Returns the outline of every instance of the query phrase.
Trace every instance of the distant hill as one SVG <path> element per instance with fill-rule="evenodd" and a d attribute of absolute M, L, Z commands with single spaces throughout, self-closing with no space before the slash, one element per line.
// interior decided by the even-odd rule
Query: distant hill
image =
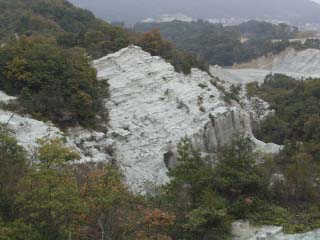
<path fill-rule="evenodd" d="M 133 29 L 138 32 L 146 32 L 155 29 L 159 30 L 162 36 L 175 44 L 176 47 L 196 54 L 207 60 L 211 65 L 230 66 L 236 63 L 246 62 L 269 53 L 277 53 L 283 51 L 291 44 L 287 39 L 294 38 L 299 33 L 298 29 L 285 24 L 276 25 L 271 23 L 252 20 L 236 26 L 223 26 L 220 24 L 214 24 L 200 20 L 199 21 L 185 22 L 181 21 L 161 22 L 139 23 L 135 24 Z M 273 39 L 279 39 L 273 43 Z"/>
<path fill-rule="evenodd" d="M 24 35 L 31 36 L 40 35 L 55 38 L 59 43 L 65 47 L 74 47 L 76 46 L 85 48 L 92 57 L 98 58 L 107 54 L 111 53 L 129 45 L 130 43 L 130 33 L 121 28 L 113 26 L 96 18 L 90 11 L 78 8 L 67 1 L 63 0 L 0 0 L 0 42 L 4 42 L 11 38 L 16 34 L 20 36 Z"/>
<path fill-rule="evenodd" d="M 310 0 L 222 0 L 139 0 L 70 0 L 75 4 L 93 11 L 99 16 L 110 21 L 124 21 L 128 23 L 134 23 L 143 19 L 157 17 L 163 14 L 183 13 L 194 18 L 200 18 L 204 19 L 211 18 L 222 18 L 226 17 L 245 18 L 273 19 L 289 21 L 295 24 L 300 23 L 315 22 L 320 24 L 320 5 Z"/>
<path fill-rule="evenodd" d="M 208 71 L 208 65 L 197 57 L 182 51 L 177 51 L 171 43 L 165 40 L 156 32 L 141 34 L 131 32 L 121 27 L 117 27 L 95 17 L 93 13 L 75 6 L 65 0 L 0 0 L 0 46 L 4 46 L 6 42 L 13 42 L 10 40 L 25 36 L 29 38 L 40 37 L 50 38 L 58 43 L 59 47 L 66 48 L 80 47 L 85 49 L 92 58 L 96 59 L 119 50 L 132 44 L 137 45 L 153 55 L 161 56 L 172 64 L 178 72 L 190 73 L 191 67 L 196 67 Z"/>

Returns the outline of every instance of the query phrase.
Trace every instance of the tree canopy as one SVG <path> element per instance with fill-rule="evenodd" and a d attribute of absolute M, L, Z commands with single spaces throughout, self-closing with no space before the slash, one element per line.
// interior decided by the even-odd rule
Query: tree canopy
<path fill-rule="evenodd" d="M 157 29 L 166 38 L 171 41 L 180 49 L 191 52 L 203 58 L 213 65 L 217 64 L 223 66 L 229 66 L 235 63 L 245 62 L 269 53 L 277 53 L 284 50 L 286 47 L 291 46 L 297 47 L 297 43 L 292 44 L 287 40 L 295 37 L 298 32 L 298 28 L 282 24 L 277 25 L 265 22 L 256 21 L 252 20 L 241 24 L 237 26 L 224 26 L 221 24 L 214 24 L 201 20 L 190 22 L 177 21 L 157 23 L 138 23 L 134 26 L 134 30 L 140 32 L 150 31 L 150 29 Z M 277 41 L 273 41 L 275 38 Z"/>

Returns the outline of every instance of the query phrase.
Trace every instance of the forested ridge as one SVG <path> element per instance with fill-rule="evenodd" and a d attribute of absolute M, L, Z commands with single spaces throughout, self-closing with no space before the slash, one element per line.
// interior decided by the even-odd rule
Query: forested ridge
<path fill-rule="evenodd" d="M 0 37 L 0 41 L 4 43 L 8 40 L 21 35 L 33 36 L 38 35 L 54 37 L 60 46 L 65 48 L 76 47 L 74 46 L 85 48 L 89 55 L 95 59 L 116 51 L 131 44 L 136 44 L 144 48 L 143 40 L 146 35 L 132 33 L 120 27 L 113 26 L 102 20 L 96 18 L 90 11 L 75 7 L 66 0 L 0 0 L 0 6 L 1 10 L 0 17 L 1 22 Z M 166 49 L 163 49 L 165 40 L 159 37 L 156 44 L 153 45 L 153 51 L 173 63 L 177 70 L 188 72 L 189 68 L 183 68 L 179 66 L 179 62 L 172 60 L 177 57 L 180 61 L 184 61 L 182 65 L 187 61 L 179 56 L 180 52 L 176 52 L 170 43 L 165 44 Z M 197 63 L 197 58 L 188 64 L 195 67 L 204 67 L 201 63 Z"/>
<path fill-rule="evenodd" d="M 138 23 L 134 26 L 134 30 L 138 32 L 144 32 L 153 29 L 157 29 L 166 38 L 174 43 L 178 48 L 192 52 L 205 59 L 212 65 L 231 66 L 236 63 L 246 62 L 264 55 L 271 53 L 276 54 L 284 50 L 288 47 L 293 47 L 299 49 L 312 47 L 313 48 L 319 48 L 319 41 L 315 40 L 310 40 L 303 44 L 296 42 L 291 42 L 287 39 L 296 38 L 300 33 L 298 28 L 283 24 L 278 25 L 269 23 L 252 20 L 248 21 L 236 26 L 224 26 L 221 24 L 215 24 L 201 20 L 190 22 L 177 21 L 157 23 L 156 22 L 148 23 Z"/>
<path fill-rule="evenodd" d="M 301 232 L 319 228 L 318 188 L 312 184 L 318 173 L 317 163 L 307 154 L 287 147 L 275 160 L 270 156 L 262 155 L 254 151 L 254 146 L 250 139 L 240 135 L 235 136 L 230 145 L 218 150 L 219 162 L 212 166 L 213 159 L 201 156 L 200 152 L 192 146 L 191 141 L 185 137 L 178 146 L 178 166 L 169 173 L 171 182 L 161 187 L 150 186 L 147 194 L 142 196 L 131 193 L 125 185 L 119 169 L 115 164 L 69 164 L 77 162 L 79 155 L 71 149 L 66 147 L 62 139 L 39 139 L 39 146 L 32 157 L 39 160 L 33 163 L 24 150 L 17 143 L 5 126 L 0 127 L 0 180 L 2 184 L 0 199 L 0 239 L 30 239 L 34 240 L 53 239 L 131 239 L 160 240 L 179 239 L 198 240 L 207 239 L 218 240 L 231 238 L 231 225 L 233 221 L 240 219 L 250 220 L 251 224 L 267 224 L 284 226 L 286 232 Z M 274 177 L 275 169 L 283 171 L 286 181 Z M 257 158 L 264 163 L 256 164 Z M 272 185 L 269 181 L 273 178 Z"/>

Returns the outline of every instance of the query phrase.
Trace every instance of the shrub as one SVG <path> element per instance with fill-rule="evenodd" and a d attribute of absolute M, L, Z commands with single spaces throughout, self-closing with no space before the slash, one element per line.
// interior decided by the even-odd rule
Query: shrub
<path fill-rule="evenodd" d="M 17 142 L 14 138 L 10 136 L 9 131 L 2 125 L 0 125 L 0 217 L 8 218 L 12 218 L 12 205 L 13 195 L 17 189 L 17 185 L 19 181 L 23 176 L 25 172 L 27 165 L 27 159 L 26 154 L 23 148 L 17 144 Z"/>
<path fill-rule="evenodd" d="M 79 48 L 75 48 L 66 50 L 59 47 L 55 44 L 54 40 L 46 38 L 24 38 L 19 41 L 13 43 L 0 50 L 0 64 L 5 69 L 0 74 L 0 78 L 1 88 L 7 92 L 18 96 L 19 100 L 25 111 L 41 119 L 50 120 L 62 126 L 79 124 L 92 127 L 97 123 L 97 114 L 104 119 L 107 119 L 107 113 L 104 107 L 103 101 L 103 97 L 107 96 L 107 85 L 104 81 L 98 82 L 96 72 L 91 66 L 85 52 Z"/>

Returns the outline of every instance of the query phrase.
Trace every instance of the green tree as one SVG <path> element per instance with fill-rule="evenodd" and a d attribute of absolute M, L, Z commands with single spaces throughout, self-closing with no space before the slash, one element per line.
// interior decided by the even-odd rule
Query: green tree
<path fill-rule="evenodd" d="M 36 117 L 43 119 L 50 120 L 62 126 L 80 124 L 93 127 L 97 124 L 97 115 L 106 120 L 108 115 L 103 103 L 103 98 L 107 96 L 108 87 L 106 82 L 97 80 L 97 72 L 92 68 L 84 50 L 79 48 L 74 48 L 66 50 L 58 46 L 53 39 L 42 37 L 32 37 L 30 38 L 23 38 L 16 42 L 14 41 L 5 47 L 0 49 L 0 65 L 4 65 L 4 70 L 0 75 L 1 88 L 10 94 L 14 94 L 18 96 L 21 104 L 27 112 L 32 114 Z"/>
<path fill-rule="evenodd" d="M 53 140 L 48 142 L 43 142 L 39 150 L 38 158 L 40 162 L 26 174 L 19 184 L 19 190 L 15 198 L 15 206 L 17 214 L 22 221 L 32 226 L 41 235 L 41 239 L 57 239 L 66 238 L 72 235 L 78 223 L 75 216 L 82 214 L 86 210 L 85 206 L 81 200 L 80 195 L 75 177 L 65 167 L 67 162 L 71 160 L 75 160 L 77 155 L 73 151 L 66 148 L 57 140 Z"/>
<path fill-rule="evenodd" d="M 170 207 L 177 217 L 176 222 L 176 227 L 173 231 L 174 238 L 193 239 L 226 239 L 230 230 L 230 223 L 227 211 L 226 200 L 212 188 L 211 182 L 214 171 L 211 161 L 202 157 L 199 151 L 194 147 L 189 139 L 183 138 L 178 146 L 178 166 L 170 172 L 171 182 L 166 188 L 167 195 L 166 197 Z"/>
<path fill-rule="evenodd" d="M 205 159 L 202 158 L 199 151 L 195 148 L 193 146 L 191 142 L 188 138 L 183 138 L 178 145 L 178 156 L 177 158 L 178 166 L 169 173 L 169 175 L 171 178 L 171 182 L 169 186 L 175 189 L 185 189 L 190 195 L 191 200 L 189 204 L 193 207 L 197 204 L 197 199 L 204 187 L 206 187 L 211 176 L 212 172 L 212 168 L 209 163 L 207 163 Z"/>
<path fill-rule="evenodd" d="M 12 203 L 14 199 L 13 196 L 17 189 L 17 185 L 20 179 L 23 177 L 27 167 L 27 159 L 26 154 L 23 148 L 17 144 L 17 142 L 14 138 L 10 136 L 10 132 L 6 128 L 6 127 L 0 124 L 0 219 L 2 217 L 6 219 L 13 219 L 13 214 Z"/>
<path fill-rule="evenodd" d="M 266 200 L 269 192 L 268 185 L 269 187 L 269 181 L 267 177 L 261 169 L 260 165 L 256 163 L 258 155 L 254 153 L 254 146 L 251 140 L 247 137 L 240 135 L 234 138 L 229 146 L 225 147 L 219 154 L 219 161 L 215 167 L 214 170 L 212 182 L 214 189 L 229 200 L 232 206 L 229 210 L 231 214 L 238 218 L 248 218 L 250 213 L 255 212 L 260 203 L 260 200 Z"/>

